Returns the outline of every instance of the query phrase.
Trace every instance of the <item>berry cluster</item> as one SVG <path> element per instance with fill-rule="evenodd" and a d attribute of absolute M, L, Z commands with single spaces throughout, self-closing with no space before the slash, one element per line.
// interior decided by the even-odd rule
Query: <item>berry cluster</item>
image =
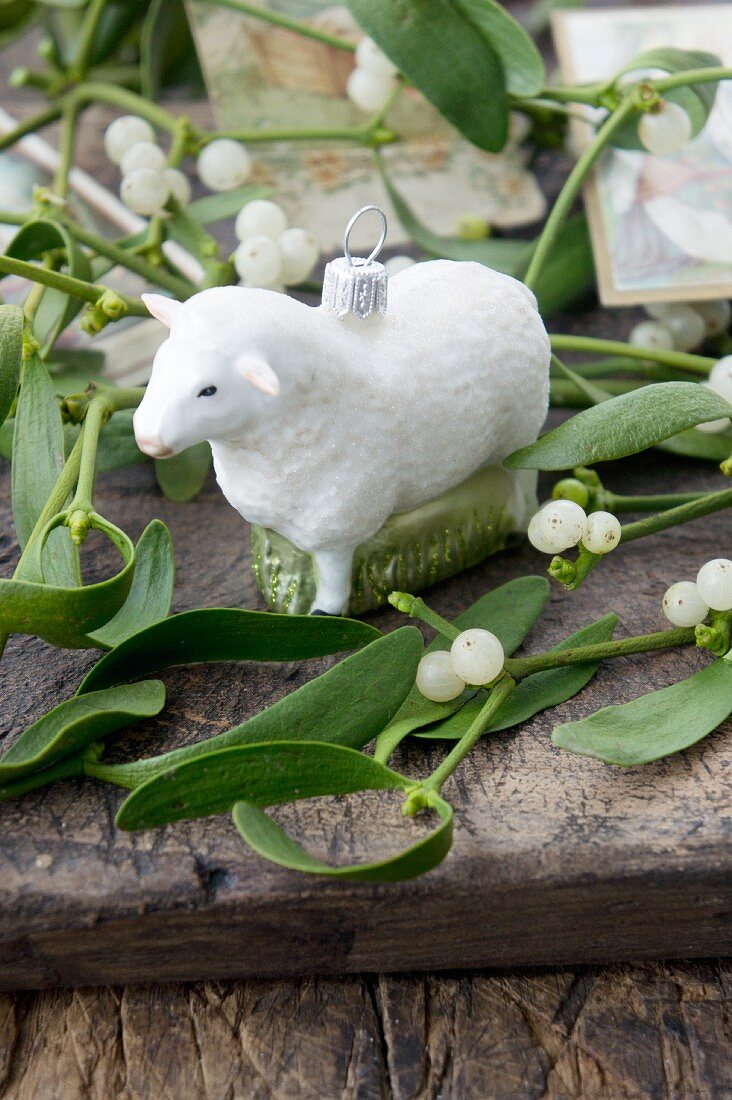
<path fill-rule="evenodd" d="M 541 552 L 555 555 L 581 543 L 586 550 L 596 554 L 606 554 L 618 545 L 621 535 L 621 525 L 614 515 L 606 511 L 594 511 L 588 515 L 581 505 L 570 499 L 556 499 L 544 504 L 532 518 L 528 527 L 528 538 L 532 545 Z"/>
<path fill-rule="evenodd" d="M 712 300 L 685 304 L 681 303 L 652 303 L 644 306 L 651 320 L 642 322 L 634 327 L 630 335 L 630 343 L 636 346 L 664 350 L 690 351 L 698 347 L 706 338 L 718 336 L 726 332 L 732 319 L 732 308 L 727 300 Z"/>
<path fill-rule="evenodd" d="M 233 255 L 234 266 L 245 286 L 278 289 L 285 285 L 297 285 L 309 276 L 317 260 L 319 250 L 314 236 L 305 229 L 296 227 L 288 228 L 286 215 L 280 206 L 269 200 L 255 200 L 243 206 L 236 219 L 235 230 L 239 243 Z"/>
<path fill-rule="evenodd" d="M 675 626 L 684 627 L 696 626 L 703 622 L 710 611 L 724 612 L 732 610 L 732 560 L 718 558 L 707 562 L 698 572 L 696 581 L 680 581 L 670 586 L 663 597 L 663 611 L 667 619 Z"/>
<path fill-rule="evenodd" d="M 453 642 L 450 651 L 439 651 L 426 654 L 421 660 L 417 670 L 416 685 L 421 694 L 431 701 L 444 702 L 457 698 L 468 684 L 479 686 L 489 684 L 499 676 L 503 669 L 505 654 L 502 644 L 496 635 L 485 629 L 473 628 L 462 632 Z"/>
<path fill-rule="evenodd" d="M 360 109 L 367 112 L 378 111 L 384 107 L 397 85 L 398 69 L 369 37 L 363 37 L 358 44 L 355 55 L 356 65 L 347 81 L 347 93 L 352 102 Z"/>

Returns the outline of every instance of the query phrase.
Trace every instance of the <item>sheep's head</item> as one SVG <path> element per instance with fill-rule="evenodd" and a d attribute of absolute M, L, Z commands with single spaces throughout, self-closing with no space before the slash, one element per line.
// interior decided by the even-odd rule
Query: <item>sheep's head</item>
<path fill-rule="evenodd" d="M 267 410 L 265 405 L 276 398 L 281 388 L 277 374 L 256 350 L 243 348 L 238 340 L 227 339 L 227 326 L 221 316 L 221 302 L 213 304 L 220 314 L 207 316 L 207 303 L 194 300 L 182 304 L 157 294 L 147 294 L 142 297 L 152 315 L 169 327 L 170 333 L 155 356 L 151 378 L 142 401 L 134 415 L 134 432 L 139 449 L 153 458 L 167 458 L 203 440 L 222 441 L 235 437 L 250 424 L 260 420 Z M 213 292 L 206 291 L 194 297 L 201 299 Z"/>

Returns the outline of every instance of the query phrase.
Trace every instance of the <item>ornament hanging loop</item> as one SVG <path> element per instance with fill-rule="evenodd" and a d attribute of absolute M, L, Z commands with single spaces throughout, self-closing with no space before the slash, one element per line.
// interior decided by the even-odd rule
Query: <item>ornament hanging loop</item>
<path fill-rule="evenodd" d="M 367 266 L 378 257 L 386 240 L 388 227 L 386 215 L 382 209 L 375 205 L 371 204 L 360 208 L 350 219 L 344 231 L 343 244 L 343 249 L 346 260 L 350 266 Z M 381 221 L 381 233 L 376 245 L 366 260 L 358 258 L 354 260 L 349 247 L 349 241 L 350 235 L 357 221 L 370 210 L 377 213 Z"/>
<path fill-rule="evenodd" d="M 386 269 L 376 258 L 385 243 L 387 231 L 387 220 L 383 210 L 374 205 L 367 205 L 358 210 L 349 221 L 345 229 L 343 244 L 344 255 L 329 262 L 325 267 L 322 297 L 322 305 L 341 319 L 351 314 L 364 322 L 375 313 L 384 316 L 386 312 L 388 279 Z M 353 257 L 349 247 L 349 240 L 352 229 L 360 217 L 370 211 L 375 211 L 381 219 L 381 234 L 375 247 L 368 257 Z"/>

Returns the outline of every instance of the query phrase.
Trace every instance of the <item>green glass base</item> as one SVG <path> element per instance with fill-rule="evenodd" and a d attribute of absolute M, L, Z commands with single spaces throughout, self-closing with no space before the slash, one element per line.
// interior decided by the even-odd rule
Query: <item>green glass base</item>
<path fill-rule="evenodd" d="M 509 471 L 501 467 L 485 467 L 439 497 L 410 512 L 392 515 L 377 534 L 357 548 L 354 558 L 349 614 L 357 615 L 382 605 L 392 590 L 416 592 L 480 562 L 484 558 L 519 542 L 536 507 L 536 471 Z M 280 613 L 305 614 L 310 611 L 315 594 L 316 580 L 310 555 L 274 531 L 252 526 L 253 567 L 260 590 L 271 608 Z"/>

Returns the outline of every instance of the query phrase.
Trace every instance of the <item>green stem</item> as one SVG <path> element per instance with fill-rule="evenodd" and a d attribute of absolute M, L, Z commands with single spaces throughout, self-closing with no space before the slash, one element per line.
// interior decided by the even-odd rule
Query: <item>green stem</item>
<path fill-rule="evenodd" d="M 724 81 L 732 79 L 732 68 L 722 67 L 711 67 L 676 73 L 660 79 L 653 78 L 649 83 L 661 94 L 676 88 L 695 84 Z"/>
<path fill-rule="evenodd" d="M 598 96 L 602 88 L 602 84 L 584 84 L 586 85 L 563 86 L 551 86 L 544 88 L 536 97 L 540 99 L 552 100 L 559 103 L 581 103 L 593 106 L 597 106 L 599 102 Z"/>
<path fill-rule="evenodd" d="M 90 399 L 82 426 L 81 440 L 82 445 L 76 493 L 69 508 L 70 514 L 77 510 L 91 512 L 93 508 L 93 493 L 96 474 L 96 467 L 99 438 L 102 428 L 111 415 L 109 403 L 103 393 Z"/>
<path fill-rule="evenodd" d="M 550 340 L 553 351 L 576 351 L 609 356 L 623 356 L 638 360 L 648 360 L 692 373 L 708 376 L 711 369 L 716 364 L 716 359 L 687 353 L 648 348 L 642 348 L 620 341 L 560 334 L 550 334 Z"/>
<path fill-rule="evenodd" d="M 509 697 L 515 688 L 515 682 L 509 674 L 500 679 L 492 690 L 488 699 L 469 728 L 442 763 L 420 786 L 429 790 L 439 791 L 449 777 L 473 748 L 500 708 Z"/>
<path fill-rule="evenodd" d="M 355 49 L 354 43 L 323 31 L 276 12 L 242 0 L 208 0 L 217 6 L 226 8 L 296 33 L 301 36 L 318 41 L 337 49 L 353 53 Z"/>
<path fill-rule="evenodd" d="M 64 223 L 76 241 L 90 248 L 98 255 L 103 256 L 139 275 L 151 283 L 168 290 L 180 300 L 187 298 L 195 291 L 194 285 L 183 278 L 178 277 L 157 266 L 150 263 L 141 256 L 110 241 L 68 219 L 64 219 Z"/>
<path fill-rule="evenodd" d="M 0 152 L 11 146 L 24 137 L 58 120 L 62 112 L 62 105 L 52 105 L 44 111 L 32 116 L 25 120 L 12 130 L 0 136 Z"/>
<path fill-rule="evenodd" d="M 732 488 L 722 491 L 705 495 L 697 499 L 622 527 L 621 543 L 627 543 L 713 513 L 732 506 Z"/>
<path fill-rule="evenodd" d="M 579 386 L 569 379 L 551 378 L 550 383 L 550 398 L 553 405 L 578 407 L 582 408 L 595 404 Z M 609 395 L 618 396 L 644 387 L 648 383 L 637 381 L 627 381 L 605 378 L 596 380 Z"/>
<path fill-rule="evenodd" d="M 78 108 L 74 103 L 67 103 L 63 107 L 61 133 L 59 145 L 59 160 L 54 175 L 53 190 L 55 195 L 65 198 L 68 191 L 68 179 L 72 164 Z"/>
<path fill-rule="evenodd" d="M 621 657 L 695 643 L 695 629 L 691 627 L 664 631 L 564 650 L 555 650 L 542 654 L 521 658 L 507 658 L 504 666 L 509 675 L 518 679 L 549 670 L 579 664 L 592 663 L 605 659 Z"/>
<path fill-rule="evenodd" d="M 0 255 L 0 273 L 16 275 L 58 290 L 94 304 L 103 296 L 108 289 L 77 278 L 4 255 Z M 117 295 L 125 304 L 127 314 L 144 317 L 150 316 L 148 312 L 141 301 L 122 295 Z"/>
<path fill-rule="evenodd" d="M 432 609 L 420 598 L 407 593 L 394 591 L 389 595 L 388 600 L 397 610 L 427 624 L 449 641 L 453 641 L 460 635 L 460 630 Z"/>
<path fill-rule="evenodd" d="M 707 493 L 691 493 L 644 495 L 621 495 L 605 490 L 603 496 L 603 504 L 606 509 L 616 514 L 626 512 L 653 512 L 672 508 L 694 502 L 707 496 Z"/>
<path fill-rule="evenodd" d="M 320 128 L 274 129 L 256 129 L 252 130 L 232 129 L 213 131 L 205 137 L 206 142 L 221 138 L 228 138 L 249 144 L 256 143 L 284 141 L 313 141 L 317 140 L 330 141 L 355 141 L 370 146 L 377 146 L 394 142 L 398 136 L 390 130 L 373 127 L 370 123 L 364 126 Z"/>
<path fill-rule="evenodd" d="M 70 102 L 80 107 L 92 102 L 103 103 L 117 107 L 126 112 L 137 114 L 145 118 L 154 126 L 172 133 L 176 132 L 179 122 L 177 117 L 150 100 L 129 89 L 100 82 L 91 81 L 80 84 L 67 93 L 62 100 L 66 103 Z"/>
<path fill-rule="evenodd" d="M 564 221 L 579 193 L 586 176 L 604 149 L 637 107 L 632 97 L 628 97 L 601 125 L 592 141 L 584 151 L 574 166 L 559 195 L 545 224 L 527 270 L 524 281 L 529 288 L 534 289 L 542 269 Z"/>
<path fill-rule="evenodd" d="M 60 761 L 53 765 L 27 776 L 26 778 L 15 781 L 0 787 L 0 802 L 19 797 L 32 791 L 67 778 L 84 775 L 84 762 L 81 754 Z M 0 635 L 0 656 L 2 652 L 3 639 Z"/>
<path fill-rule="evenodd" d="M 86 10 L 76 43 L 76 54 L 70 68 L 70 75 L 77 80 L 83 79 L 88 67 L 94 44 L 94 40 L 102 14 L 109 0 L 91 0 Z"/>

